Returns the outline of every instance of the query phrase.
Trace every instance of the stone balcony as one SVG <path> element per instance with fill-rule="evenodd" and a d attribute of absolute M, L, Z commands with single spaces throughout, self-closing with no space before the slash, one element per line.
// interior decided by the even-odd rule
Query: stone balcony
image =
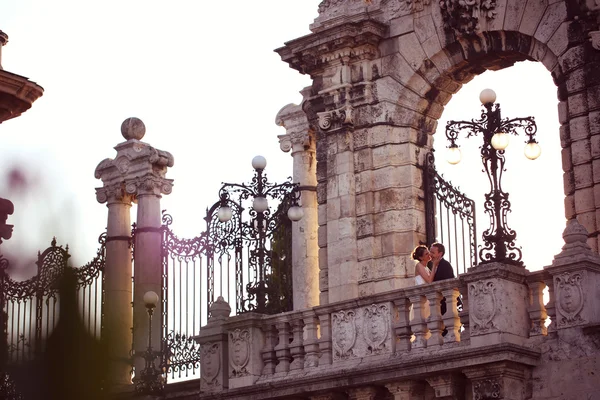
<path fill-rule="evenodd" d="M 557 393 L 573 371 L 578 374 L 593 372 L 580 380 L 584 384 L 591 379 L 600 354 L 600 295 L 600 257 L 587 246 L 585 229 L 575 221 L 569 224 L 564 235 L 566 244 L 550 266 L 536 272 L 506 264 L 490 263 L 472 268 L 459 278 L 391 291 L 374 295 L 276 315 L 250 313 L 229 317 L 230 307 L 221 298 L 213 304 L 211 318 L 198 337 L 202 352 L 201 380 L 168 385 L 166 398 L 241 399 L 490 399 L 568 398 Z M 442 314 L 441 299 L 446 298 L 446 312 Z M 561 377 L 551 374 L 561 369 Z"/>

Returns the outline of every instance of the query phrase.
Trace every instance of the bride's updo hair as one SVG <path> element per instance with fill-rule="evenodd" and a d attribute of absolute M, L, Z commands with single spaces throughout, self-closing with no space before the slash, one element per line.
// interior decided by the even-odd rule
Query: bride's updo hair
<path fill-rule="evenodd" d="M 419 245 L 413 250 L 412 255 L 412 259 L 415 260 L 420 261 L 421 258 L 428 249 L 425 245 Z"/>

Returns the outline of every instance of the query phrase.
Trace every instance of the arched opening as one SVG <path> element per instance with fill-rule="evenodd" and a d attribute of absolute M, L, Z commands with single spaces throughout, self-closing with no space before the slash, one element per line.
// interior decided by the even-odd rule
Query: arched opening
<path fill-rule="evenodd" d="M 478 247 L 482 246 L 481 234 L 490 226 L 490 218 L 484 211 L 485 194 L 490 191 L 490 183 L 483 166 L 479 148 L 484 143 L 481 137 L 467 137 L 467 132 L 460 133 L 457 143 L 461 147 L 462 159 L 458 165 L 451 166 L 445 161 L 448 143 L 445 133 L 447 120 L 480 120 L 483 109 L 478 97 L 481 90 L 490 87 L 498 94 L 496 102 L 501 104 L 502 118 L 535 117 L 538 128 L 537 138 L 543 149 L 542 156 L 533 162 L 523 155 L 526 135 L 510 136 L 510 144 L 506 151 L 506 164 L 502 179 L 502 190 L 508 193 L 512 211 L 507 216 L 507 226 L 517 232 L 516 246 L 522 248 L 524 264 L 532 271 L 550 264 L 562 245 L 561 235 L 565 221 L 563 185 L 562 176 L 556 89 L 549 71 L 540 63 L 530 61 L 543 61 L 548 67 L 547 56 L 550 52 L 546 46 L 527 36 L 518 33 L 490 32 L 483 36 L 471 37 L 454 43 L 442 51 L 451 63 L 441 68 L 424 62 L 419 71 L 421 76 L 429 76 L 428 81 L 435 82 L 432 89 L 426 94 L 426 115 L 437 119 L 437 126 L 431 130 L 426 123 L 428 133 L 433 134 L 433 147 L 436 151 L 436 168 L 447 180 L 476 202 L 477 231 L 476 235 Z M 427 67 L 436 71 L 426 71 Z"/>

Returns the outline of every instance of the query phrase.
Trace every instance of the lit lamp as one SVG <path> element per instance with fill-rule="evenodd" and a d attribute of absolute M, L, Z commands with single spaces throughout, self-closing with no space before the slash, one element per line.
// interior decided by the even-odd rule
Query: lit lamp
<path fill-rule="evenodd" d="M 220 203 L 217 212 L 217 216 L 220 222 L 225 223 L 235 217 L 237 227 L 239 222 L 241 239 L 252 246 L 249 264 L 253 267 L 252 276 L 256 278 L 245 289 L 251 294 L 252 300 L 244 304 L 245 311 L 266 312 L 269 300 L 267 279 L 270 269 L 270 250 L 268 246 L 272 238 L 273 233 L 280 227 L 286 214 L 291 221 L 299 221 L 303 216 L 303 210 L 298 204 L 300 193 L 298 189 L 298 185 L 289 181 L 279 184 L 269 183 L 264 172 L 267 164 L 265 157 L 259 155 L 252 158 L 252 166 L 255 170 L 255 174 L 250 184 L 242 184 L 224 183 L 220 191 Z M 250 221 L 242 220 L 243 201 L 251 201 Z M 270 199 L 282 205 L 275 210 L 269 210 Z M 233 198 L 234 192 L 239 200 Z"/>
<path fill-rule="evenodd" d="M 160 300 L 159 296 L 154 291 L 147 291 L 143 297 L 143 301 L 147 309 L 149 319 L 148 326 L 148 346 L 143 355 L 145 362 L 145 368 L 140 372 L 140 376 L 135 378 L 135 389 L 137 393 L 144 394 L 160 394 L 164 389 L 164 384 L 163 371 L 155 366 L 155 359 L 162 357 L 162 352 L 153 350 L 152 345 L 152 319 L 154 310 L 157 306 Z"/>
<path fill-rule="evenodd" d="M 528 136 L 525 149 L 525 156 L 532 161 L 541 155 L 541 149 L 535 138 L 537 127 L 533 117 L 506 119 L 501 118 L 500 105 L 496 103 L 496 93 L 490 89 L 485 89 L 480 94 L 480 100 L 485 109 L 481 120 L 463 121 L 448 121 L 446 128 L 446 136 L 450 143 L 448 147 L 447 159 L 450 164 L 457 164 L 461 158 L 460 150 L 456 142 L 461 131 L 467 131 L 467 137 L 476 136 L 480 133 L 483 137 L 483 144 L 480 148 L 482 161 L 491 185 L 490 192 L 485 195 L 484 211 L 490 215 L 491 225 L 483 234 L 484 245 L 479 254 L 482 264 L 497 262 L 523 266 L 521 250 L 515 246 L 516 232 L 508 227 L 506 223 L 506 218 L 511 206 L 507 194 L 501 190 L 501 179 L 505 161 L 504 151 L 509 143 L 509 135 L 518 135 L 520 130 Z"/>

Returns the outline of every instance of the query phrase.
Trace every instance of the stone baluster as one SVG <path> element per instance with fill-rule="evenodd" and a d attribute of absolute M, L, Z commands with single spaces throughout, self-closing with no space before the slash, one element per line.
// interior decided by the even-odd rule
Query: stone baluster
<path fill-rule="evenodd" d="M 328 365 L 332 363 L 332 333 L 331 318 L 329 313 L 318 315 L 320 323 L 320 337 L 318 341 L 320 354 L 319 361 L 319 365 L 322 366 Z"/>
<path fill-rule="evenodd" d="M 398 320 L 394 322 L 393 328 L 396 336 L 396 347 L 395 349 L 396 353 L 410 351 L 411 347 L 410 338 L 411 340 L 412 333 L 410 325 L 410 301 L 405 297 L 399 299 L 395 299 L 394 303 L 397 308 L 398 314 Z"/>
<path fill-rule="evenodd" d="M 290 365 L 290 370 L 304 369 L 305 355 L 304 340 L 303 336 L 304 330 L 304 323 L 301 314 L 296 314 L 293 318 L 291 323 L 293 340 L 290 344 L 290 354 L 292 358 L 292 362 Z"/>
<path fill-rule="evenodd" d="M 304 364 L 304 368 L 318 367 L 319 363 L 319 354 L 318 331 L 318 323 L 320 322 L 312 310 L 303 314 L 304 332 L 305 339 L 304 340 L 304 349 L 305 353 Z"/>
<path fill-rule="evenodd" d="M 275 373 L 275 368 L 277 361 L 275 351 L 275 347 L 277 343 L 277 333 L 276 329 L 271 320 L 267 320 L 263 328 L 263 332 L 265 339 L 264 346 L 261 352 L 262 356 L 263 364 L 263 368 L 262 375 L 271 375 Z"/>
<path fill-rule="evenodd" d="M 448 331 L 444 337 L 444 344 L 447 344 L 456 342 L 460 342 L 461 338 L 459 313 L 457 308 L 459 292 L 454 288 L 442 289 L 442 296 L 446 298 L 446 302 L 447 308 L 446 313 L 442 316 L 445 328 Z"/>
<path fill-rule="evenodd" d="M 314 132 L 310 129 L 306 114 L 299 105 L 289 104 L 279 111 L 276 118 L 276 123 L 286 129 L 286 134 L 279 136 L 281 150 L 286 152 L 290 151 L 293 158 L 293 182 L 298 183 L 301 195 L 300 201 L 303 211 L 303 218 L 292 224 L 292 255 L 293 277 L 293 304 L 294 310 L 302 310 L 319 305 L 319 249 L 317 237 L 318 223 L 318 209 L 316 193 L 316 147 L 314 137 Z"/>
<path fill-rule="evenodd" d="M 416 294 L 414 295 L 410 295 L 409 298 L 413 308 L 413 318 L 411 321 L 411 330 L 416 339 L 412 343 L 412 349 L 427 348 L 427 340 L 428 332 L 425 314 L 425 297 L 420 294 Z"/>
<path fill-rule="evenodd" d="M 276 365 L 275 370 L 276 373 L 285 372 L 289 372 L 292 359 L 290 352 L 289 340 L 290 336 L 290 325 L 286 318 L 280 318 L 276 323 L 279 339 L 278 343 L 275 347 L 275 351 L 278 364 Z"/>
<path fill-rule="evenodd" d="M 460 338 L 462 342 L 464 342 L 470 339 L 470 327 L 469 306 L 468 289 L 466 285 L 461 285 L 460 290 L 461 295 L 462 309 L 459 313 L 460 323 L 463 329 L 460 333 L 461 334 Z"/>
<path fill-rule="evenodd" d="M 530 302 L 528 310 L 531 322 L 530 335 L 531 336 L 547 335 L 547 329 L 545 325 L 547 314 L 544 304 L 543 297 L 543 291 L 546 286 L 541 277 L 540 274 L 534 274 L 528 279 L 527 284 L 530 290 Z"/>
<path fill-rule="evenodd" d="M 426 296 L 429 303 L 429 316 L 427 319 L 427 327 L 430 333 L 430 335 L 427 341 L 427 347 L 439 346 L 443 344 L 444 340 L 442 336 L 443 326 L 440 305 L 442 299 L 442 295 L 435 286 L 427 289 Z"/>
<path fill-rule="evenodd" d="M 547 328 L 546 333 L 551 334 L 556 332 L 556 316 L 555 297 L 554 286 L 552 277 L 544 278 L 544 283 L 548 289 L 549 300 L 545 306 L 547 317 L 550 318 L 550 323 Z"/>

